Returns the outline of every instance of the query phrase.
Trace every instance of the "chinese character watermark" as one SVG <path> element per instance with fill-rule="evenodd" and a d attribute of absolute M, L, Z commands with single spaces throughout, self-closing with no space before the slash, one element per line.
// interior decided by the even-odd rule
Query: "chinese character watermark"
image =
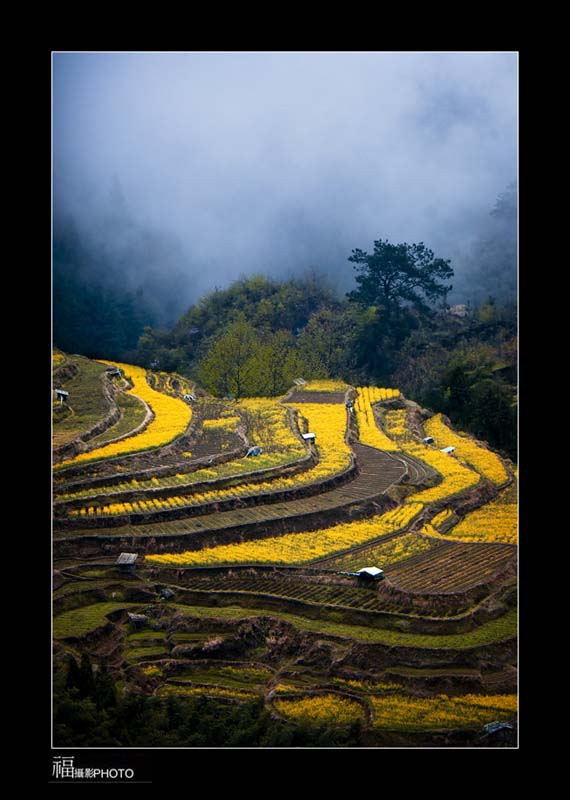
<path fill-rule="evenodd" d="M 58 780 L 74 780 L 78 779 L 105 780 L 120 780 L 124 779 L 131 780 L 134 776 L 134 771 L 130 768 L 80 768 L 74 766 L 74 760 L 75 756 L 53 756 L 52 776 Z"/>

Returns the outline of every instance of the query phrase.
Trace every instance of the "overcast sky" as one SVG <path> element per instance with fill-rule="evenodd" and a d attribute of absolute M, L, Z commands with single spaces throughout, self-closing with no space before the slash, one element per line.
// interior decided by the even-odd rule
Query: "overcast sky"
<path fill-rule="evenodd" d="M 170 270 L 173 259 L 188 276 L 186 304 L 214 285 L 225 286 L 240 275 L 260 272 L 281 277 L 315 267 L 327 273 L 344 290 L 351 282 L 354 268 L 346 261 L 352 248 L 372 249 L 374 239 L 425 243 L 445 258 L 475 232 L 476 221 L 490 212 L 496 198 L 517 175 L 517 54 L 512 52 L 455 53 L 317 52 L 187 52 L 179 53 L 53 53 L 54 221 L 69 213 L 112 249 L 118 226 L 108 225 L 109 217 L 121 203 L 137 224 L 162 234 L 171 248 L 163 269 Z"/>

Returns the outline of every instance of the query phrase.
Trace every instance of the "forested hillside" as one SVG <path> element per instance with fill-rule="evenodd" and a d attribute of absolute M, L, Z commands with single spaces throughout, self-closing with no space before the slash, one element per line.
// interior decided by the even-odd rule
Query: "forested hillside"
<path fill-rule="evenodd" d="M 211 290 L 186 310 L 172 326 L 157 326 L 157 320 L 169 318 L 156 304 L 173 297 L 173 286 L 159 286 L 148 266 L 148 251 L 125 248 L 125 259 L 140 259 L 148 286 L 133 293 L 124 281 L 115 280 L 109 255 L 94 252 L 93 243 L 85 242 L 71 223 L 59 230 L 54 242 L 54 343 L 65 350 L 91 356 L 124 359 L 148 368 L 177 372 L 196 381 L 215 396 L 275 396 L 285 391 L 296 377 L 311 379 L 339 376 L 350 383 L 395 383 L 420 403 L 449 415 L 453 421 L 516 459 L 517 314 L 516 185 L 512 184 L 500 195 L 473 247 L 457 259 L 460 267 L 457 287 L 454 264 L 435 255 L 425 244 L 394 244 L 379 238 L 370 253 L 356 248 L 347 259 L 347 268 L 353 271 L 355 289 L 342 296 L 332 288 L 325 272 L 312 271 L 283 281 L 260 274 L 241 278 L 227 287 Z M 448 298 L 476 300 L 455 307 Z"/>
<path fill-rule="evenodd" d="M 517 319 L 515 306 L 500 306 L 491 299 L 459 318 L 445 309 L 424 310 L 402 306 L 388 316 L 381 307 L 349 299 L 341 301 L 312 277 L 280 283 L 260 276 L 235 282 L 229 289 L 211 292 L 185 314 L 171 332 L 146 328 L 140 339 L 134 360 L 145 367 L 176 371 L 196 378 L 207 390 L 218 396 L 279 395 L 298 377 L 309 379 L 338 376 L 351 383 L 397 384 L 411 397 L 433 409 L 448 414 L 455 422 L 516 458 Z"/>

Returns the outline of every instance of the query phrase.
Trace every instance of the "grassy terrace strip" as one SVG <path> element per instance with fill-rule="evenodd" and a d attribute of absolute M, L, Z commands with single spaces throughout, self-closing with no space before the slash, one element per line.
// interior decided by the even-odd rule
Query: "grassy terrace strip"
<path fill-rule="evenodd" d="M 406 498 L 405 502 L 420 502 L 426 504 L 435 502 L 462 492 L 476 485 L 480 479 L 480 475 L 472 470 L 464 466 L 451 455 L 415 441 L 413 435 L 408 427 L 406 409 L 385 412 L 384 423 L 387 434 L 397 442 L 405 453 L 429 465 L 443 476 L 443 481 L 438 485 L 414 494 Z"/>
<path fill-rule="evenodd" d="M 398 389 L 387 389 L 375 387 L 357 387 L 358 394 L 355 404 L 355 409 L 360 441 L 364 444 L 388 451 L 399 450 L 399 446 L 382 431 L 377 426 L 372 406 L 377 402 L 398 397 L 400 393 Z"/>
<path fill-rule="evenodd" d="M 176 681 L 187 681 L 193 684 L 199 683 L 203 685 L 211 684 L 220 685 L 226 688 L 243 688 L 249 686 L 264 686 L 270 681 L 274 674 L 272 670 L 262 666 L 258 666 L 248 662 L 230 663 L 232 664 L 199 661 L 184 667 L 171 676 Z"/>
<path fill-rule="evenodd" d="M 517 695 L 478 695 L 472 694 L 450 697 L 443 695 L 427 698 L 420 698 L 401 693 L 391 694 L 379 697 L 369 697 L 373 712 L 373 727 L 383 729 L 410 731 L 414 730 L 463 728 L 483 725 L 490 722 L 513 719 L 517 711 Z"/>
<path fill-rule="evenodd" d="M 517 612 L 513 609 L 497 619 L 485 623 L 472 631 L 460 634 L 435 635 L 409 633 L 391 630 L 343 624 L 321 619 L 312 619 L 298 615 L 260 609 L 247 609 L 239 607 L 225 607 L 215 608 L 203 606 L 186 606 L 179 604 L 172 604 L 180 611 L 192 617 L 202 619 L 241 619 L 253 617 L 273 617 L 289 622 L 297 628 L 326 635 L 345 637 L 365 643 L 374 643 L 408 647 L 466 649 L 486 645 L 513 638 L 517 633 Z"/>
<path fill-rule="evenodd" d="M 438 526 L 446 520 L 439 515 L 423 528 L 422 532 L 429 536 L 461 541 L 466 542 L 498 542 L 516 545 L 518 537 L 518 511 L 516 491 L 516 484 L 512 484 L 504 490 L 493 500 L 480 508 L 469 513 L 454 526 L 443 533 L 439 533 Z"/>
<path fill-rule="evenodd" d="M 158 688 L 156 694 L 161 697 L 176 696 L 186 696 L 190 697 L 199 696 L 206 696 L 216 698 L 247 701 L 255 698 L 259 696 L 259 692 L 244 689 L 219 687 L 213 684 L 208 685 L 186 686 L 180 685 L 166 684 Z"/>
<path fill-rule="evenodd" d="M 458 459 L 474 469 L 497 486 L 505 484 L 510 477 L 501 460 L 497 454 L 479 445 L 472 439 L 454 432 L 443 420 L 441 414 L 436 414 L 425 423 L 424 427 L 427 435 L 433 437 L 438 448 L 452 446 L 456 448 L 455 453 Z"/>
<path fill-rule="evenodd" d="M 265 599 L 275 598 L 300 602 L 304 604 L 329 607 L 333 606 L 343 609 L 361 610 L 367 612 L 381 612 L 410 620 L 413 616 L 417 621 L 422 616 L 434 616 L 429 608 L 424 614 L 403 613 L 401 605 L 376 591 L 348 584 L 328 583 L 315 580 L 299 579 L 289 575 L 276 577 L 265 574 L 250 575 L 244 570 L 244 574 L 219 576 L 195 574 L 184 576 L 180 589 L 191 593 L 226 594 L 230 596 L 241 595 L 258 596 L 251 602 L 265 605 Z M 186 602 L 200 602 L 191 595 Z M 359 624 L 359 620 L 351 619 L 351 624 Z M 291 607 L 291 613 L 295 613 L 295 609 Z M 368 623 L 361 619 L 362 624 Z M 231 605 L 231 599 L 226 601 Z"/>
<path fill-rule="evenodd" d="M 108 486 L 102 485 L 75 491 L 58 494 L 58 500 L 73 500 L 99 495 L 173 487 L 226 479 L 291 465 L 307 457 L 306 447 L 297 435 L 292 431 L 287 409 L 271 398 L 247 398 L 239 402 L 239 408 L 247 420 L 247 433 L 249 444 L 263 446 L 263 453 L 253 459 L 243 457 L 216 465 L 199 469 L 189 464 L 187 470 L 181 464 L 178 473 L 159 478 L 133 479 L 119 483 L 114 482 Z M 227 411 L 233 420 L 237 418 L 231 406 Z M 220 424 L 228 418 L 220 417 Z M 199 400 L 198 410 L 201 404 Z"/>
<path fill-rule="evenodd" d="M 117 422 L 100 435 L 90 440 L 90 444 L 102 445 L 109 441 L 128 436 L 131 432 L 144 422 L 146 415 L 146 408 L 136 396 L 127 394 L 123 392 L 119 392 L 114 398 L 121 412 L 121 417 Z"/>
<path fill-rule="evenodd" d="M 138 604 L 125 602 L 102 602 L 64 612 L 53 619 L 53 636 L 57 639 L 82 636 L 105 625 L 110 621 L 106 617 L 114 611 L 131 608 Z"/>
<path fill-rule="evenodd" d="M 316 433 L 320 458 L 316 464 L 304 472 L 290 477 L 277 477 L 267 482 L 250 484 L 246 483 L 229 488 L 173 496 L 162 499 L 156 496 L 148 500 L 142 499 L 131 502 L 123 502 L 111 503 L 95 506 L 86 505 L 81 508 L 68 511 L 71 516 L 88 517 L 141 513 L 194 506 L 199 506 L 235 498 L 296 489 L 336 475 L 350 466 L 352 453 L 346 441 L 346 409 L 338 404 L 315 404 L 305 403 L 302 409 L 303 416 L 307 419 L 310 429 Z"/>
<path fill-rule="evenodd" d="M 63 383 L 54 381 L 54 388 L 62 388 L 70 393 L 67 399 L 67 407 L 72 410 L 72 414 L 54 423 L 53 430 L 53 442 L 55 447 L 62 445 L 85 433 L 91 429 L 109 413 L 110 404 L 104 392 L 102 380 L 106 369 L 105 365 L 80 356 L 75 356 L 69 362 L 79 368 L 77 373 Z"/>
<path fill-rule="evenodd" d="M 280 611 L 271 611 L 230 606 L 226 607 L 189 606 L 171 602 L 168 606 L 192 618 L 230 620 L 258 617 L 274 617 L 290 623 L 300 629 L 328 635 L 344 637 L 367 643 L 375 643 L 409 647 L 465 649 L 494 643 L 515 637 L 517 632 L 517 610 L 512 610 L 500 617 L 484 624 L 469 632 L 458 634 L 419 634 L 332 622 L 324 619 L 315 619 Z M 101 602 L 64 612 L 54 619 L 53 627 L 55 639 L 83 636 L 105 625 L 108 621 L 108 615 L 115 611 L 147 607 L 148 604 L 121 602 Z"/>
<path fill-rule="evenodd" d="M 56 465 L 55 470 L 71 465 L 127 454 L 157 447 L 168 443 L 185 432 L 190 422 L 192 413 L 190 408 L 182 401 L 156 391 L 147 384 L 145 369 L 136 366 L 104 361 L 104 365 L 117 367 L 122 370 L 124 375 L 131 378 L 134 387 L 128 391 L 148 403 L 155 415 L 154 419 L 140 434 L 124 440 L 106 445 L 86 453 L 82 453 L 73 458 Z"/>
<path fill-rule="evenodd" d="M 403 506 L 366 520 L 361 520 L 315 531 L 297 533 L 246 542 L 224 545 L 179 553 L 147 555 L 146 562 L 172 566 L 188 566 L 222 564 L 298 564 L 307 563 L 394 532 L 405 529 L 411 521 L 423 508 L 420 503 Z"/>

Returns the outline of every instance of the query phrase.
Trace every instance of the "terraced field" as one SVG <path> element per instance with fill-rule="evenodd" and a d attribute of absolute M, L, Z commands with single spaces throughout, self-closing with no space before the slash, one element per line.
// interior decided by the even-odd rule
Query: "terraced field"
<path fill-rule="evenodd" d="M 293 390 L 286 398 L 286 402 L 295 405 L 299 403 L 318 404 L 339 404 L 345 401 L 345 392 L 311 391 Z"/>
<path fill-rule="evenodd" d="M 134 380 L 129 394 L 121 377 L 112 381 L 97 414 L 104 417 L 115 404 L 117 419 L 92 437 L 92 451 L 73 456 L 54 471 L 54 632 L 57 664 L 71 653 L 85 652 L 111 668 L 116 679 L 156 698 L 205 696 L 220 702 L 243 703 L 260 697 L 271 715 L 290 724 L 348 726 L 357 721 L 373 742 L 393 730 L 412 735 L 438 727 L 449 731 L 472 727 L 473 737 L 488 720 L 513 720 L 516 713 L 516 547 L 508 531 L 499 542 L 488 538 L 494 519 L 506 530 L 517 504 L 512 465 L 436 417 L 431 417 L 393 389 L 349 386 L 334 380 L 294 387 L 284 398 L 252 398 L 237 402 L 206 397 L 190 379 L 119 365 Z M 89 377 L 90 394 L 108 366 L 86 360 L 87 366 L 58 353 L 53 373 L 61 372 L 70 387 Z M 141 396 L 153 399 L 154 444 L 140 452 Z M 113 563 L 121 551 L 139 554 L 134 574 L 123 574 Z M 352 573 L 371 565 L 384 569 L 384 580 L 366 584 Z M 440 437 L 453 438 L 457 456 L 439 451 Z M 70 434 L 74 431 L 71 413 L 59 412 Z M 316 442 L 304 442 L 301 433 L 316 432 Z M 252 445 L 262 448 L 258 456 L 244 457 Z M 160 599 L 165 586 L 173 592 L 173 600 Z M 436 446 L 422 442 L 428 434 L 436 438 Z M 180 397 L 190 392 L 196 398 L 191 404 Z"/>
<path fill-rule="evenodd" d="M 187 589 L 219 593 L 241 593 L 259 596 L 271 596 L 301 601 L 310 604 L 335 606 L 373 611 L 384 611 L 396 613 L 400 610 L 397 604 L 374 590 L 378 587 L 361 588 L 337 583 L 324 583 L 309 579 L 305 576 L 281 576 L 257 574 L 253 576 L 243 575 L 230 575 L 226 573 L 222 576 L 193 574 L 184 576 L 183 587 Z"/>
<path fill-rule="evenodd" d="M 69 413 L 61 418 L 58 413 L 61 406 L 58 400 L 54 398 L 54 415 L 52 440 L 55 455 L 58 449 L 80 437 L 85 437 L 97 424 L 102 422 L 112 409 L 112 401 L 104 386 L 106 365 L 79 356 L 69 357 L 64 361 L 59 353 L 58 366 L 54 368 L 53 379 L 53 389 L 61 389 L 69 393 L 64 405 Z"/>
<path fill-rule="evenodd" d="M 104 431 L 91 439 L 91 445 L 102 445 L 115 440 L 131 435 L 144 424 L 147 416 L 147 407 L 138 398 L 121 392 L 115 396 L 115 401 L 118 407 L 120 414 L 119 420 Z"/>
<path fill-rule="evenodd" d="M 227 511 L 211 512 L 204 516 L 185 518 L 175 521 L 153 522 L 148 517 L 144 523 L 127 525 L 111 528 L 79 529 L 54 531 L 54 543 L 56 556 L 62 556 L 71 550 L 64 544 L 79 540 L 100 541 L 107 547 L 114 538 L 120 547 L 124 547 L 119 537 L 130 536 L 131 547 L 135 546 L 134 536 L 145 547 L 148 540 L 156 542 L 163 536 L 170 546 L 201 547 L 209 543 L 240 539 L 246 536 L 251 539 L 277 532 L 281 534 L 292 530 L 305 529 L 309 526 L 318 527 L 319 522 L 328 519 L 332 521 L 345 510 L 347 514 L 361 503 L 376 503 L 393 483 L 404 475 L 404 466 L 388 455 L 355 445 L 355 451 L 361 455 L 362 470 L 350 483 L 335 489 L 303 499 L 280 502 Z M 368 535 L 369 539 L 382 535 L 381 528 L 377 534 L 373 532 Z M 169 514 L 173 512 L 157 512 L 153 517 Z M 256 498 L 257 501 L 270 499 L 269 495 Z M 323 554 L 316 551 L 313 558 Z"/>
<path fill-rule="evenodd" d="M 339 556 L 327 557 L 319 560 L 319 564 L 328 569 L 356 571 L 372 564 L 382 564 L 385 569 L 390 566 L 404 560 L 426 552 L 438 546 L 438 543 L 427 537 L 413 532 L 409 532 L 393 537 L 389 537 L 375 544 L 352 548 L 350 551 Z"/>
<path fill-rule="evenodd" d="M 91 466 L 87 464 L 79 470 L 66 469 L 63 476 L 56 474 L 54 478 L 57 499 L 72 499 L 127 490 L 153 488 L 247 476 L 250 480 L 258 472 L 264 477 L 268 470 L 290 466 L 308 459 L 307 449 L 290 420 L 288 412 L 274 400 L 255 401 L 248 399 L 241 401 L 239 411 L 234 403 L 223 403 L 202 397 L 194 406 L 194 428 L 190 435 L 181 437 L 171 445 L 150 454 L 135 454 Z M 235 420 L 237 414 L 244 418 L 244 425 L 247 429 L 247 441 L 243 437 L 240 424 L 224 429 L 225 419 Z M 263 453 L 254 459 L 245 458 L 248 446 L 263 446 Z"/>
<path fill-rule="evenodd" d="M 432 545 L 429 551 L 387 568 L 386 572 L 392 582 L 397 586 L 407 591 L 418 593 L 449 593 L 465 591 L 488 580 L 492 575 L 508 566 L 516 557 L 516 548 L 508 545 L 494 544 L 463 544 L 446 541 Z"/>
<path fill-rule="evenodd" d="M 132 383 L 132 389 L 126 389 L 148 405 L 153 417 L 135 434 L 78 454 L 59 463 L 55 468 L 59 470 L 69 466 L 77 466 L 78 464 L 159 447 L 168 443 L 185 432 L 191 420 L 191 410 L 183 401 L 154 390 L 148 383 L 146 371 L 139 367 L 111 362 L 101 362 L 103 371 L 108 368 L 117 369 Z"/>
<path fill-rule="evenodd" d="M 426 527 L 426 533 L 431 536 L 448 538 L 454 541 L 477 542 L 501 542 L 509 544 L 516 544 L 518 535 L 518 519 L 517 486 L 515 482 L 499 493 L 495 499 L 481 507 L 474 510 L 461 517 L 457 517 L 450 509 L 435 518 Z"/>

